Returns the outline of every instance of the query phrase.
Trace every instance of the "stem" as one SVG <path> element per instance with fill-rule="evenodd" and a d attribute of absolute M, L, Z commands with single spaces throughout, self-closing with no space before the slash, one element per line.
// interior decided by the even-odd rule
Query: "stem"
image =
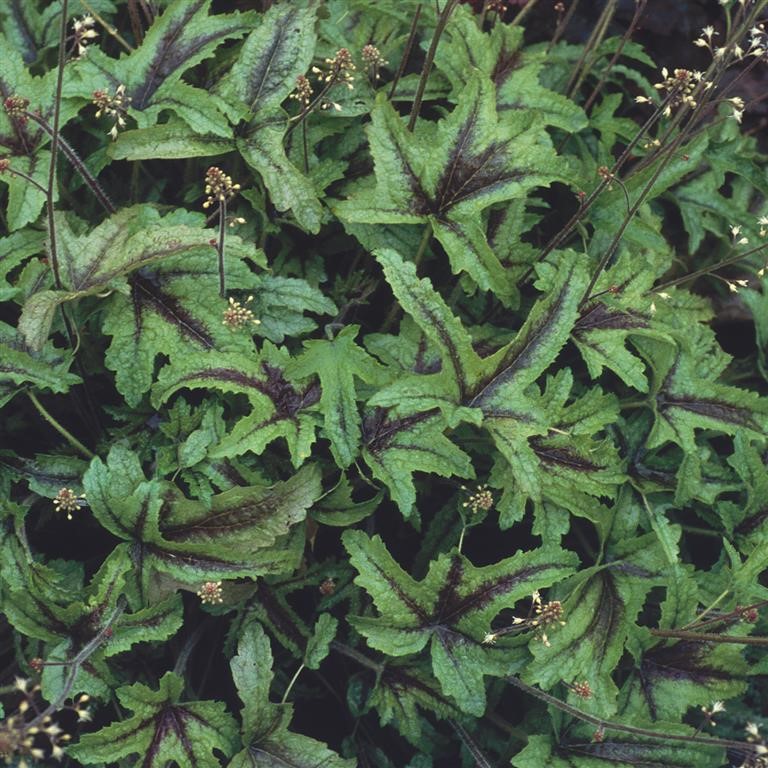
<path fill-rule="evenodd" d="M 603 729 L 626 733 L 666 741 L 700 744 L 707 746 L 737 750 L 741 752 L 752 752 L 752 747 L 748 743 L 731 740 L 698 736 L 666 733 L 632 726 L 602 719 L 587 713 L 523 682 L 518 678 L 512 676 L 506 679 L 514 686 L 545 703 L 582 721 Z"/>
<path fill-rule="evenodd" d="M 143 30 L 137 4 L 137 0 L 128 0 L 128 9 L 132 31 L 137 44 L 141 45 L 143 38 Z"/>
<path fill-rule="evenodd" d="M 74 149 L 60 134 L 58 140 L 62 152 L 91 189 L 105 210 L 110 214 L 116 213 L 116 208 L 108 196 Z M 25 110 L 25 115 L 36 123 L 41 127 L 52 137 L 53 135 L 53 130 L 46 120 L 39 115 Z"/>
<path fill-rule="evenodd" d="M 95 454 L 92 452 L 77 439 L 47 411 L 36 396 L 31 390 L 27 390 L 26 394 L 41 416 L 78 451 L 82 455 L 89 460 L 94 458 Z"/>
<path fill-rule="evenodd" d="M 557 27 L 547 48 L 547 54 L 551 51 L 552 47 L 554 47 L 562 36 L 564 32 L 575 12 L 579 4 L 579 0 L 575 0 L 572 4 Z"/>
<path fill-rule="evenodd" d="M 32 177 L 25 173 L 21 171 L 16 170 L 10 167 L 6 170 L 10 176 L 17 176 L 22 178 L 44 194 L 48 195 L 47 194 L 47 189 Z"/>
<path fill-rule="evenodd" d="M 633 17 L 628 28 L 622 37 L 616 51 L 609 62 L 605 70 L 599 79 L 592 92 L 585 103 L 583 108 L 586 113 L 592 105 L 601 91 L 611 71 L 620 57 L 626 44 L 631 38 L 638 24 L 647 4 L 647 0 L 638 0 Z"/>
<path fill-rule="evenodd" d="M 54 279 L 54 283 L 57 290 L 62 288 L 58 257 L 54 213 L 53 191 L 56 183 L 56 169 L 59 141 L 60 116 L 63 85 L 63 78 L 65 62 L 65 51 L 68 5 L 68 0 L 62 0 L 61 7 L 61 17 L 58 56 L 58 64 L 53 117 L 53 123 L 51 129 L 51 154 L 46 195 L 47 218 L 49 241 L 49 252 Z"/>
<path fill-rule="evenodd" d="M 421 2 L 415 10 L 406 44 L 401 61 L 391 86 L 388 98 L 391 102 L 394 97 L 399 82 L 404 72 L 415 41 L 417 28 L 422 8 Z"/>
<path fill-rule="evenodd" d="M 657 637 L 687 640 L 697 642 L 709 642 L 723 644 L 735 644 L 761 646 L 768 646 L 768 637 L 744 636 L 732 636 L 713 633 L 704 633 L 679 629 L 671 629 L 667 630 L 657 629 L 649 629 L 650 633 Z"/>
<path fill-rule="evenodd" d="M 222 298 L 225 298 L 226 294 L 224 258 L 225 237 L 226 227 L 226 214 L 227 208 L 225 198 L 219 201 L 219 228 L 217 248 L 218 260 L 219 284 L 219 291 Z"/>
<path fill-rule="evenodd" d="M 81 3 L 89 13 L 104 29 L 110 36 L 114 37 L 121 46 L 129 53 L 133 52 L 135 50 L 120 34 L 115 27 L 111 25 L 96 12 L 86 0 L 80 0 Z"/>
<path fill-rule="evenodd" d="M 287 687 L 281 699 L 280 705 L 285 704 L 287 700 L 291 690 L 298 678 L 301 673 L 305 667 L 305 665 L 303 662 L 298 668 L 294 674 L 289 682 Z"/>
<path fill-rule="evenodd" d="M 539 0 L 529 0 L 521 9 L 509 23 L 510 28 L 517 25 L 521 23 L 530 11 L 535 7 Z"/>
<path fill-rule="evenodd" d="M 68 664 L 71 665 L 71 669 L 58 695 L 49 705 L 27 724 L 27 729 L 37 725 L 60 709 L 69 696 L 80 668 L 87 660 L 102 644 L 113 625 L 125 610 L 126 602 L 124 597 L 120 597 L 115 608 L 105 624 L 93 638 L 84 646 Z"/>
<path fill-rule="evenodd" d="M 756 247 L 744 252 L 736 254 L 712 265 L 700 269 L 679 278 L 674 279 L 653 287 L 648 293 L 662 291 L 668 288 L 676 286 L 730 265 L 761 251 L 768 248 L 768 244 L 764 244 Z"/>
<path fill-rule="evenodd" d="M 570 99 L 578 89 L 595 60 L 591 58 L 594 51 L 602 42 L 615 12 L 617 0 L 610 0 L 605 5 L 583 49 L 580 57 L 569 79 L 566 89 L 566 94 Z"/>
<path fill-rule="evenodd" d="M 307 126 L 306 120 L 301 123 L 302 135 L 303 157 L 303 163 L 304 173 L 308 174 L 309 170 L 308 149 Z"/>
<path fill-rule="evenodd" d="M 376 662 L 352 648 L 338 641 L 332 640 L 330 646 L 331 650 L 333 650 L 352 659 L 361 665 L 373 671 L 379 676 L 384 671 L 386 664 Z"/>
<path fill-rule="evenodd" d="M 472 757 L 475 768 L 492 768 L 492 765 L 469 734 L 467 730 L 459 722 L 452 718 L 448 718 L 448 722 L 455 731 Z"/>
<path fill-rule="evenodd" d="M 425 59 L 408 122 L 407 129 L 412 132 L 415 126 L 420 110 L 426 85 L 431 71 L 434 59 L 440 39 L 452 12 L 457 4 L 459 0 L 447 0 L 445 7 L 438 17 L 437 23 L 427 55 Z"/>

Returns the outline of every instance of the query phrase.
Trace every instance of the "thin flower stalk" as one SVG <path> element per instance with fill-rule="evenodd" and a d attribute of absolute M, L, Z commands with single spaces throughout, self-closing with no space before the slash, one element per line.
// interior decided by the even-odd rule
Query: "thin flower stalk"
<path fill-rule="evenodd" d="M 446 0 L 446 4 L 438 17 L 437 23 L 424 63 L 409 117 L 407 129 L 412 132 L 414 128 L 420 112 L 423 97 L 441 37 L 453 11 L 458 3 L 458 0 Z"/>
<path fill-rule="evenodd" d="M 392 82 L 388 96 L 389 101 L 393 100 L 400 80 L 406 68 L 416 38 L 416 34 L 423 4 L 421 2 L 416 8 L 412 19 L 408 37 L 401 60 L 394 78 Z"/>

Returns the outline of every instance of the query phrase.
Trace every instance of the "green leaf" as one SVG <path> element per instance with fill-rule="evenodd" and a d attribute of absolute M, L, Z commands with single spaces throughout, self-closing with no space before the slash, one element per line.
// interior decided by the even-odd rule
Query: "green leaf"
<path fill-rule="evenodd" d="M 153 394 L 153 400 L 158 406 L 180 388 L 206 388 L 246 394 L 252 407 L 251 412 L 237 421 L 231 433 L 209 452 L 212 457 L 228 457 L 250 452 L 260 455 L 269 443 L 282 436 L 288 444 L 294 466 L 298 467 L 307 459 L 315 434 L 315 420 L 306 410 L 319 401 L 319 388 L 315 383 L 301 387 L 286 376 L 286 367 L 290 359 L 286 352 L 265 344 L 261 361 L 254 356 L 210 353 L 201 359 L 195 358 L 183 360 L 163 369 Z"/>
<path fill-rule="evenodd" d="M 183 679 L 168 671 L 161 679 L 157 692 L 140 683 L 118 688 L 117 694 L 120 704 L 134 713 L 131 717 L 111 724 L 94 733 L 82 735 L 78 743 L 68 748 L 67 754 L 86 764 L 104 763 L 138 754 L 147 768 L 164 768 L 168 761 L 197 768 L 218 768 L 220 763 L 213 753 L 216 749 L 231 757 L 237 745 L 236 724 L 221 702 L 213 701 L 181 702 Z"/>
<path fill-rule="evenodd" d="M 97 520 L 118 537 L 136 543 L 142 589 L 146 588 L 154 570 L 169 574 L 181 583 L 196 585 L 208 580 L 233 578 L 289 570 L 297 557 L 295 544 L 287 536 L 297 524 L 305 519 L 307 510 L 322 493 L 318 467 L 307 466 L 288 480 L 269 487 L 259 486 L 237 487 L 211 497 L 208 503 L 185 499 L 175 486 L 158 480 L 147 481 L 135 453 L 117 444 L 111 449 L 106 465 L 99 459 L 94 459 L 83 480 L 89 504 Z"/>
<path fill-rule="evenodd" d="M 79 382 L 80 378 L 68 370 L 71 364 L 70 355 L 62 350 L 55 349 L 52 344 L 45 345 L 38 351 L 28 350 L 18 338 L 15 330 L 0 322 L 0 408 L 10 401 L 23 384 L 31 384 L 36 388 L 49 390 L 55 393 L 63 393 Z"/>
<path fill-rule="evenodd" d="M 211 135 L 201 135 L 194 133 L 187 124 L 176 119 L 167 123 L 142 129 L 129 130 L 120 133 L 117 140 L 108 147 L 108 156 L 116 160 L 171 159 L 186 159 L 194 157 L 213 157 L 235 151 L 234 139 Z"/>
<path fill-rule="evenodd" d="M 571 133 L 577 133 L 587 126 L 587 117 L 581 108 L 570 99 L 543 86 L 540 81 L 540 74 L 548 65 L 548 50 L 538 46 L 523 48 L 523 29 L 505 24 L 495 24 L 489 34 L 482 32 L 468 8 L 457 8 L 446 30 L 446 37 L 437 49 L 435 64 L 446 76 L 457 93 L 478 70 L 492 80 L 496 89 L 496 107 L 503 121 L 507 115 L 514 117 L 516 112 L 539 116 L 544 124 L 556 126 Z"/>
<path fill-rule="evenodd" d="M 529 737 L 528 744 L 511 762 L 517 768 L 602 768 L 608 765 L 618 768 L 635 768 L 640 765 L 656 768 L 689 768 L 694 765 L 703 768 L 720 768 L 723 763 L 723 748 L 663 742 L 663 740 L 620 733 L 608 733 L 600 742 L 593 740 L 588 732 L 581 737 L 574 736 L 554 744 L 550 736 L 534 735 Z M 648 730 L 656 731 L 662 729 L 680 735 L 691 735 L 691 730 L 655 723 L 647 723 Z M 630 725 L 637 726 L 637 721 L 633 720 Z"/>
<path fill-rule="evenodd" d="M 244 706 L 241 712 L 243 741 L 247 746 L 228 764 L 228 768 L 269 768 L 273 766 L 291 766 L 297 768 L 313 768 L 319 764 L 331 768 L 353 768 L 357 761 L 343 759 L 321 742 L 288 730 L 292 714 L 292 705 L 272 704 L 269 700 L 269 691 L 273 676 L 272 669 L 273 660 L 269 641 L 260 625 L 252 622 L 245 627 L 239 639 L 237 651 L 231 662 L 232 675 Z"/>
<path fill-rule="evenodd" d="M 341 467 L 346 467 L 353 462 L 359 450 L 361 420 L 356 401 L 355 377 L 371 384 L 380 378 L 382 369 L 376 360 L 354 342 L 360 326 L 344 327 L 332 341 L 321 340 L 304 342 L 305 352 L 290 363 L 286 371 L 291 377 L 306 378 L 316 373 L 320 381 L 321 391 L 319 406 L 323 414 L 325 432 L 330 441 L 336 463 Z"/>
<path fill-rule="evenodd" d="M 213 55 L 218 47 L 226 41 L 247 34 L 256 17 L 251 13 L 208 14 L 212 0 L 173 0 L 147 31 L 141 45 L 127 56 L 114 60 L 91 45 L 88 55 L 77 62 L 75 71 L 79 78 L 81 94 L 88 99 L 96 87 L 114 92 L 118 85 L 124 85 L 126 95 L 130 100 L 129 115 L 137 121 L 139 129 L 154 126 L 162 110 L 170 110 L 187 123 L 193 132 L 206 133 L 212 131 L 222 137 L 229 136 L 220 98 L 205 90 L 194 87 L 180 80 L 186 71 Z"/>
<path fill-rule="evenodd" d="M 475 381 L 481 358 L 473 350 L 470 335 L 434 289 L 428 279 L 418 279 L 414 264 L 404 261 L 396 251 L 389 249 L 381 249 L 376 254 L 377 259 L 382 265 L 386 279 L 403 309 L 409 314 L 439 351 L 443 368 L 450 371 L 456 387 L 456 399 L 461 400 Z"/>
<path fill-rule="evenodd" d="M 336 206 L 337 215 L 344 221 L 366 223 L 430 223 L 436 237 L 447 251 L 453 273 L 467 272 L 482 290 L 493 290 L 502 301 L 510 301 L 515 289 L 510 277 L 488 244 L 482 223 L 482 212 L 491 205 L 521 197 L 531 189 L 564 178 L 564 169 L 539 129 L 501 123 L 496 114 L 494 88 L 488 79 L 475 74 L 458 97 L 458 105 L 451 114 L 436 126 L 421 122 L 414 133 L 408 132 L 400 116 L 381 94 L 377 100 L 368 134 L 375 165 L 376 189 L 366 188 Z"/>
<path fill-rule="evenodd" d="M 312 234 L 319 231 L 323 216 L 323 209 L 311 180 L 298 170 L 285 154 L 284 141 L 287 128 L 287 122 L 284 113 L 275 113 L 261 118 L 257 122 L 250 125 L 248 135 L 237 140 L 237 148 L 247 164 L 261 175 L 268 190 L 273 203 L 279 211 L 291 210 L 299 226 Z"/>
<path fill-rule="evenodd" d="M 593 693 L 589 703 L 591 710 L 608 717 L 616 712 L 618 690 L 611 676 L 621 657 L 627 650 L 637 655 L 639 643 L 647 642 L 645 632 L 636 625 L 637 616 L 651 588 L 663 584 L 666 561 L 658 547 L 655 535 L 649 534 L 612 553 L 610 564 L 580 574 L 579 581 L 563 605 L 565 625 L 552 634 L 549 646 L 535 641 L 531 647 L 535 659 L 525 670 L 525 680 L 548 690 L 562 679 L 567 683 L 587 680 Z"/>
<path fill-rule="evenodd" d="M 389 418 L 382 409 L 377 409 L 365 419 L 363 428 L 364 458 L 374 476 L 386 484 L 389 489 L 391 497 L 406 519 L 415 513 L 416 491 L 413 478 L 414 471 L 434 473 L 443 477 L 457 476 L 464 478 L 474 478 L 474 471 L 468 455 L 447 438 L 444 433 L 446 424 L 442 417 L 428 413 L 399 418 Z"/>
<path fill-rule="evenodd" d="M 279 107 L 295 88 L 296 78 L 306 72 L 311 62 L 315 44 L 315 9 L 311 3 L 307 8 L 298 3 L 274 6 L 261 16 L 260 25 L 249 36 L 243 45 L 237 60 L 228 74 L 217 84 L 217 92 L 230 102 L 248 110 L 254 116 L 271 111 Z"/>
<path fill-rule="evenodd" d="M 513 663 L 507 652 L 483 644 L 484 637 L 490 631 L 491 623 L 502 610 L 513 608 L 519 600 L 537 589 L 552 585 L 571 573 L 575 560 L 573 554 L 557 549 L 543 549 L 521 553 L 489 566 L 478 568 L 457 553 L 442 555 L 430 564 L 429 571 L 424 581 L 416 581 L 395 562 L 380 537 L 369 538 L 360 531 L 347 531 L 342 538 L 352 564 L 358 572 L 355 582 L 369 593 L 379 614 L 376 618 L 356 617 L 354 624 L 371 646 L 392 656 L 401 656 L 418 652 L 430 643 L 433 670 L 445 693 L 453 697 L 461 709 L 476 716 L 482 716 L 486 703 L 483 677 L 487 674 L 502 676 L 510 674 Z"/>
<path fill-rule="evenodd" d="M 318 669 L 323 660 L 326 658 L 330 650 L 330 645 L 336 635 L 338 627 L 338 621 L 330 614 L 322 613 L 316 623 L 313 634 L 308 641 L 304 659 L 304 665 L 310 669 Z"/>

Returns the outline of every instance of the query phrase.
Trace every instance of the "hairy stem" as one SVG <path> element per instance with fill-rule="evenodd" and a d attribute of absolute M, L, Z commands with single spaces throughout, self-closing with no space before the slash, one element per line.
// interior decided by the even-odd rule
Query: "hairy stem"
<path fill-rule="evenodd" d="M 441 37 L 449 20 L 450 16 L 459 0 L 446 0 L 446 3 L 438 18 L 434 33 L 424 63 L 414 99 L 407 127 L 408 131 L 413 131 L 419 114 L 424 94 L 438 46 Z"/>
<path fill-rule="evenodd" d="M 666 630 L 658 629 L 649 629 L 650 633 L 656 637 L 687 640 L 697 642 L 705 642 L 719 644 L 732 644 L 762 646 L 768 646 L 768 637 L 750 636 L 737 636 L 725 635 L 717 633 L 711 633 L 673 629 Z"/>
<path fill-rule="evenodd" d="M 523 682 L 518 678 L 513 676 L 506 679 L 513 685 L 526 693 L 555 708 L 580 720 L 591 724 L 606 731 L 613 731 L 626 733 L 664 741 L 680 742 L 736 750 L 742 753 L 752 753 L 752 747 L 747 743 L 733 740 L 669 733 L 642 728 L 606 720 L 587 713 Z"/>
<path fill-rule="evenodd" d="M 219 220 L 217 250 L 218 262 L 219 284 L 219 291 L 222 298 L 225 298 L 226 293 L 224 255 L 226 226 L 226 215 L 227 209 L 226 200 L 222 199 L 219 203 Z"/>
<path fill-rule="evenodd" d="M 36 409 L 45 420 L 70 443 L 70 445 L 88 460 L 93 459 L 96 455 L 91 451 L 54 418 L 41 403 L 35 394 L 31 390 L 27 390 L 26 394 Z"/>
<path fill-rule="evenodd" d="M 61 151 L 90 188 L 104 209 L 110 214 L 116 213 L 116 208 L 106 193 L 74 149 L 60 134 L 58 140 Z M 26 110 L 25 115 L 39 125 L 52 137 L 53 129 L 47 121 L 39 115 Z"/>
<path fill-rule="evenodd" d="M 415 41 L 418 24 L 422 8 L 421 2 L 415 10 L 405 48 L 397 71 L 391 86 L 388 98 L 391 101 L 394 97 L 398 85 L 407 65 Z"/>

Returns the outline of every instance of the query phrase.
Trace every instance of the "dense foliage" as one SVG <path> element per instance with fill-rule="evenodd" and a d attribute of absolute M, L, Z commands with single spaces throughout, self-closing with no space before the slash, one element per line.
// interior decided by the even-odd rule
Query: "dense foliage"
<path fill-rule="evenodd" d="M 720 23 L 690 42 L 703 59 L 702 70 L 661 71 L 632 37 L 645 2 L 622 37 L 607 34 L 617 3 L 608 1 L 585 44 L 563 42 L 570 15 L 557 3 L 553 41 L 525 42 L 526 3 L 384 0 L 305 0 L 212 6 L 211 0 L 1 2 L 0 198 L 6 234 L 0 240 L 0 435 L 0 650 L 4 665 L 0 754 L 13 766 L 61 758 L 69 765 L 349 767 L 512 766 L 519 768 L 764 765 L 759 704 L 765 698 L 768 541 L 768 346 L 768 174 L 739 91 L 740 77 L 766 65 L 766 0 L 724 1 Z M 745 318 L 743 339 L 716 333 L 729 312 Z"/>

